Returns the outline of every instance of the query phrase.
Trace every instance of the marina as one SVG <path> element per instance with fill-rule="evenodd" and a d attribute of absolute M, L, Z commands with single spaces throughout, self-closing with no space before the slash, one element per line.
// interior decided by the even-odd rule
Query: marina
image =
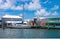
<path fill-rule="evenodd" d="M 27 28 L 25 29 L 30 28 L 28 29 L 33 28 L 41 28 L 54 29 L 59 29 L 60 27 L 60 18 L 41 18 L 43 17 L 38 18 L 34 18 L 29 20 L 25 20 L 23 21 L 22 17 L 18 16 L 6 15 L 4 16 L 3 16 L 1 21 L 0 22 L 1 27 L 0 25 L 0 27 L 3 28 L 14 28 L 18 29 L 21 28 L 19 29 L 23 28 L 21 29 Z"/>
<path fill-rule="evenodd" d="M 29 20 L 25 20 L 23 21 L 22 17 L 18 16 L 6 15 L 4 16 L 3 16 L 1 21 L 0 22 L 1 27 L 0 25 L 0 27 L 3 28 L 17 28 L 17 29 L 21 28 L 19 29 L 23 28 L 21 29 L 27 28 L 25 29 L 30 28 L 28 29 L 33 28 L 41 28 L 54 29 L 59 29 L 60 27 L 60 18 L 41 18 L 43 17 L 38 18 L 34 18 Z"/>
<path fill-rule="evenodd" d="M 29 39 L 29 38 L 32 39 L 30 38 L 34 39 L 32 38 L 36 39 L 34 38 L 38 39 L 39 38 L 46 39 L 51 38 L 49 39 L 54 38 L 60 38 L 60 1 L 58 0 L 0 0 L 0 38 L 4 39 L 8 38 L 6 39 L 11 39 L 9 38 L 14 39 L 18 39 L 16 38 L 21 39 L 19 38 L 26 39 L 24 38 Z"/>

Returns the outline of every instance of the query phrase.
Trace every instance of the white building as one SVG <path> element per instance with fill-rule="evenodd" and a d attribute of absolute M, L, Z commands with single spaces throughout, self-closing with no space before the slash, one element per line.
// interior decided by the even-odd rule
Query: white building
<path fill-rule="evenodd" d="M 22 24 L 23 22 L 22 17 L 13 15 L 6 15 L 2 17 L 2 26 L 13 26 L 17 24 Z"/>

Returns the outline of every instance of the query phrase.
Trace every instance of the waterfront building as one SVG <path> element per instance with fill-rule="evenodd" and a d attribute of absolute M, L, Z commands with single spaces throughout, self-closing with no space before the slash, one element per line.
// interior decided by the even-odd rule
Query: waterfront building
<path fill-rule="evenodd" d="M 60 26 L 60 18 L 48 18 L 48 21 L 45 23 L 51 26 Z"/>
<path fill-rule="evenodd" d="M 45 19 L 40 19 L 41 21 L 40 25 L 41 23 L 42 25 L 43 26 L 60 26 L 60 18 L 43 18 Z"/>
<path fill-rule="evenodd" d="M 39 20 L 39 25 L 42 26 L 60 26 L 60 18 L 48 18 L 40 17 Z M 36 17 L 36 19 L 37 19 L 37 18 Z"/>
<path fill-rule="evenodd" d="M 22 24 L 23 22 L 22 17 L 13 15 L 4 15 L 6 16 L 2 16 L 2 27 L 11 26 L 16 26 L 18 24 Z"/>

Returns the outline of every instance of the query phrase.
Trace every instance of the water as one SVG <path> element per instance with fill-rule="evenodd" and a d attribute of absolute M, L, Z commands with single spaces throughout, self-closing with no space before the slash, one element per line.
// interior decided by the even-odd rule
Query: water
<path fill-rule="evenodd" d="M 0 38 L 56 38 L 60 37 L 60 29 L 4 29 L 4 30 L 0 28 Z"/>

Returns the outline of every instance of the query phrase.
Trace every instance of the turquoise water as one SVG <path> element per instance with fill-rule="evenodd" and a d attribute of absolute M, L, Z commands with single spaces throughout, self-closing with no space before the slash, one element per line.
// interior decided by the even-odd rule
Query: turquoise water
<path fill-rule="evenodd" d="M 4 30 L 0 28 L 0 38 L 56 38 L 60 37 L 60 29 L 4 29 Z"/>

